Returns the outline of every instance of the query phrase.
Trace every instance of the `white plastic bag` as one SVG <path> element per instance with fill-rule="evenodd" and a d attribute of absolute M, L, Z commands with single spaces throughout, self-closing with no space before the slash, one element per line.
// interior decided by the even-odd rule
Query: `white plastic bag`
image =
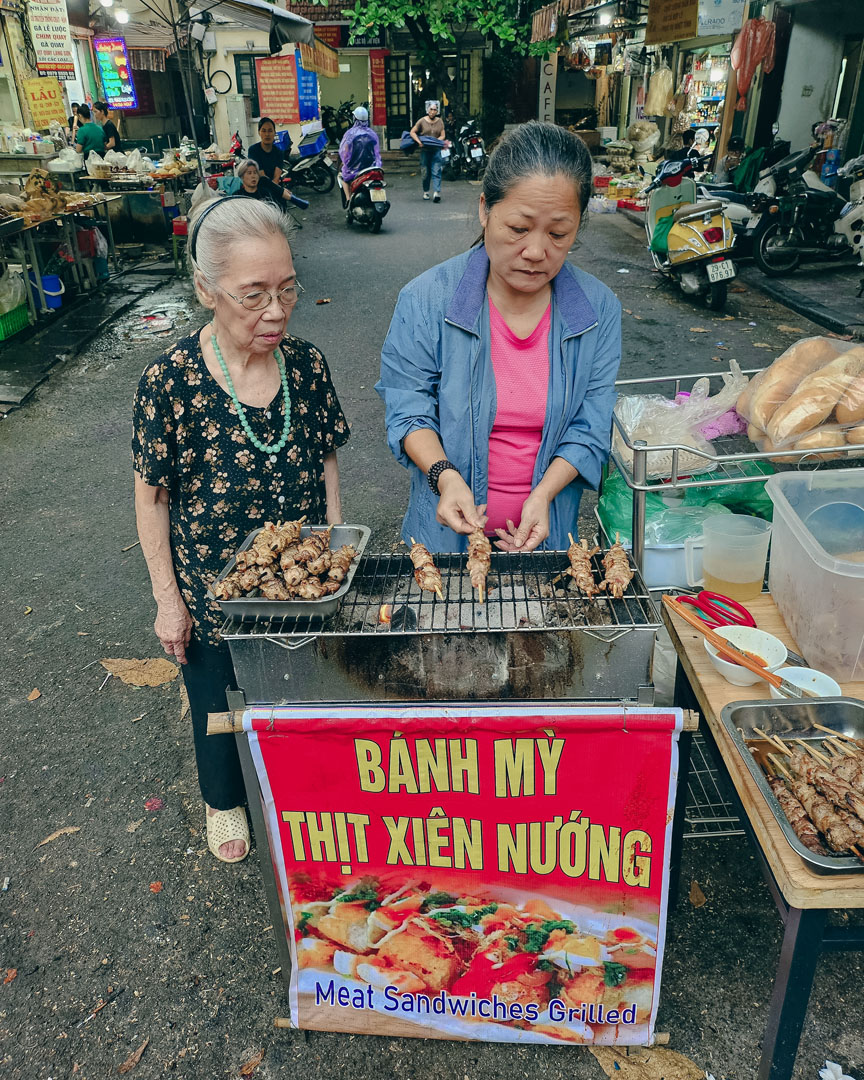
<path fill-rule="evenodd" d="M 734 359 L 730 364 L 731 372 L 723 375 L 724 387 L 716 395 L 710 396 L 710 383 L 706 377 L 696 381 L 688 398 L 676 401 L 658 395 L 626 396 L 619 397 L 615 411 L 631 442 L 644 441 L 647 445 L 691 447 L 699 453 L 678 452 L 678 476 L 712 471 L 716 467 L 712 459 L 716 455 L 712 445 L 700 432 L 702 428 L 731 409 L 748 382 Z M 673 452 L 669 449 L 648 454 L 648 477 L 671 477 L 673 465 Z M 633 455 L 616 429 L 614 438 L 616 450 L 631 468 Z"/>
<path fill-rule="evenodd" d="M 76 153 L 74 149 L 70 147 L 64 147 L 59 153 L 57 157 L 48 162 L 47 167 L 48 171 L 67 172 L 83 168 L 84 162 L 83 155 Z"/>
<path fill-rule="evenodd" d="M 95 175 L 95 170 L 100 166 L 104 166 L 106 163 L 102 156 L 95 151 L 91 151 L 86 160 L 86 166 L 88 174 L 92 176 Z"/>
<path fill-rule="evenodd" d="M 5 314 L 24 303 L 26 298 L 24 282 L 20 274 L 12 274 L 6 271 L 0 276 L 0 314 Z"/>
<path fill-rule="evenodd" d="M 109 251 L 108 243 L 100 228 L 94 227 L 93 229 L 96 257 L 107 258 Z"/>
<path fill-rule="evenodd" d="M 109 148 L 104 155 L 104 162 L 114 167 L 124 169 L 127 167 L 127 155 Z"/>
<path fill-rule="evenodd" d="M 126 169 L 142 176 L 150 170 L 145 167 L 145 163 L 150 165 L 151 170 L 153 165 L 148 160 L 144 158 L 140 150 L 136 148 L 126 155 Z"/>

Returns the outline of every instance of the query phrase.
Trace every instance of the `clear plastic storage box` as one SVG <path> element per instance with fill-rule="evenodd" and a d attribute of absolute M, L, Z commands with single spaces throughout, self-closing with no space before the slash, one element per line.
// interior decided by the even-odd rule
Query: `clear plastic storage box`
<path fill-rule="evenodd" d="M 775 506 L 770 562 L 769 585 L 773 599 L 809 665 L 823 671 L 842 683 L 864 679 L 864 469 L 780 473 L 769 478 L 765 487 Z"/>

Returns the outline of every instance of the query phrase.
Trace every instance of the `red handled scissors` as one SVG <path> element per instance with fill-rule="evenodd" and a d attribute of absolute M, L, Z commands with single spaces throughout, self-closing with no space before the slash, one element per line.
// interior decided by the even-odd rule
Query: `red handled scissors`
<path fill-rule="evenodd" d="M 726 596 L 708 591 L 701 591 L 695 597 L 690 595 L 680 595 L 676 598 L 680 603 L 690 605 L 696 608 L 699 615 L 711 629 L 715 629 L 720 626 L 738 625 L 752 627 L 756 627 L 756 621 L 748 610 L 736 601 Z"/>

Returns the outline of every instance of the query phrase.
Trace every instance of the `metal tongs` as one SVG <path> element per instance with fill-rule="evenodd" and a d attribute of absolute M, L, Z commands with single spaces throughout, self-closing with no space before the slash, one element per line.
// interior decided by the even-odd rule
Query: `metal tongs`
<path fill-rule="evenodd" d="M 702 619 L 670 595 L 663 595 L 662 600 L 666 607 L 700 632 L 717 651 L 721 658 L 741 666 L 755 674 L 775 688 L 785 697 L 792 699 L 817 698 L 818 694 L 798 687 L 786 679 L 767 670 L 766 661 L 762 657 L 736 646 L 710 629 Z"/>

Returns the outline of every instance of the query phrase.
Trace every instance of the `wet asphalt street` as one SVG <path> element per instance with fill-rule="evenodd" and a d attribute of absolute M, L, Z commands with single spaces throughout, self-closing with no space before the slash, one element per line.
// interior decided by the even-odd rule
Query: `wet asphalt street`
<path fill-rule="evenodd" d="M 599 1063 L 583 1049 L 503 1046 L 275 1031 L 272 1018 L 286 1013 L 275 946 L 255 857 L 234 868 L 218 864 L 207 852 L 187 721 L 181 716 L 178 682 L 139 690 L 105 677 L 100 658 L 158 657 L 147 573 L 135 541 L 129 453 L 131 399 L 140 371 L 176 337 L 197 329 L 205 321 L 186 281 L 167 285 L 144 299 L 80 356 L 60 367 L 25 406 L 0 422 L 0 634 L 5 645 L 0 754 L 0 807 L 5 841 L 0 851 L 0 1072 L 11 1080 L 106 1080 L 147 1039 L 134 1080 L 174 1076 L 207 1080 L 238 1075 L 241 1066 L 263 1050 L 254 1080 L 369 1080 L 401 1076 L 415 1080 L 600 1080 Z M 384 442 L 381 405 L 374 391 L 380 349 L 398 291 L 413 275 L 467 247 L 476 236 L 476 185 L 446 184 L 440 206 L 420 200 L 419 179 L 399 176 L 391 185 L 393 209 L 378 237 L 345 228 L 336 196 L 313 196 L 293 247 L 304 294 L 290 326 L 325 352 L 354 435 L 340 456 L 346 518 L 374 528 L 373 550 L 395 541 L 407 491 L 407 475 L 390 457 Z M 670 1045 L 721 1080 L 754 1078 L 781 938 L 780 922 L 747 839 L 738 837 L 687 841 L 681 903 L 670 916 L 658 1029 L 670 1033 Z M 813 326 L 750 288 L 731 294 L 726 318 L 684 298 L 652 273 L 638 228 L 614 214 L 589 221 L 572 258 L 613 287 L 625 306 L 623 378 L 724 370 L 733 356 L 746 368 L 763 366 Z M 857 954 L 832 954 L 820 962 L 794 1080 L 815 1080 L 827 1056 L 854 1072 L 864 1061 L 861 1015 L 863 963 Z M 142 333 L 141 314 L 168 310 L 176 327 L 163 337 Z M 686 894 L 695 879 L 708 901 L 695 908 Z"/>

